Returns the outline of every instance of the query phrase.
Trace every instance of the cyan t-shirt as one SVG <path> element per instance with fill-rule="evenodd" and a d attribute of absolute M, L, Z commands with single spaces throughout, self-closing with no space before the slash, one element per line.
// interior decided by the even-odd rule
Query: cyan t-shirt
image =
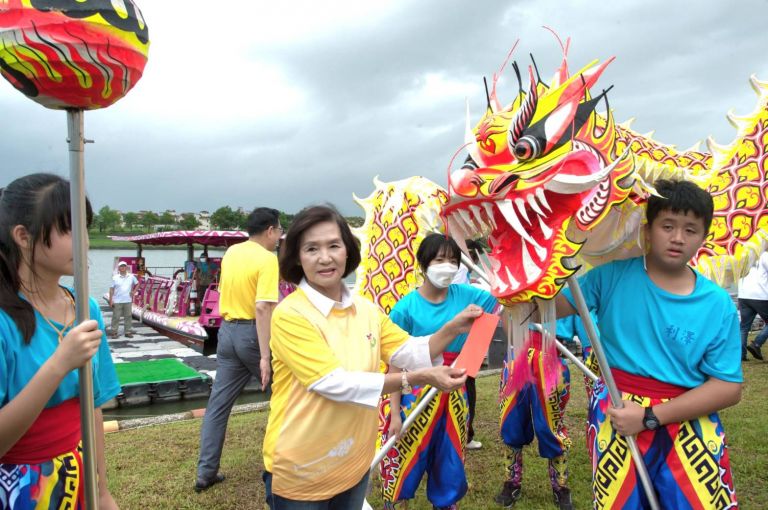
<path fill-rule="evenodd" d="M 742 382 L 740 337 L 738 317 L 734 303 L 723 289 L 695 271 L 696 280 L 693 292 L 684 296 L 670 293 L 656 286 L 645 272 L 642 257 L 608 263 L 593 269 L 579 279 L 588 308 L 596 311 L 602 343 L 610 366 L 635 374 L 688 388 L 694 388 L 704 383 L 710 376 L 729 382 Z M 563 294 L 573 304 L 572 294 L 567 288 Z"/>
<path fill-rule="evenodd" d="M 556 335 L 558 338 L 562 338 L 570 340 L 575 336 L 579 338 L 582 348 L 588 348 L 592 346 L 583 323 L 578 313 L 558 319 L 556 322 Z M 592 311 L 590 313 L 597 329 L 597 315 Z"/>
<path fill-rule="evenodd" d="M 417 290 L 412 291 L 395 304 L 390 313 L 390 319 L 402 329 L 413 336 L 425 336 L 433 334 L 470 304 L 475 304 L 482 307 L 487 313 L 492 313 L 498 308 L 498 302 L 489 292 L 466 284 L 450 284 L 446 298 L 442 303 L 432 303 L 423 298 Z M 460 352 L 467 338 L 467 334 L 461 334 L 450 343 L 444 352 Z"/>
<path fill-rule="evenodd" d="M 36 328 L 29 344 L 25 342 L 13 319 L 0 309 L 0 407 L 4 406 L 17 396 L 58 347 L 58 334 L 36 311 Z M 92 359 L 94 398 L 94 406 L 99 407 L 117 395 L 121 390 L 110 353 L 106 335 L 103 335 L 99 349 Z M 79 370 L 74 370 L 66 375 L 45 407 L 51 407 L 59 404 L 66 400 L 79 396 Z M 104 322 L 96 300 L 89 298 L 90 319 L 97 320 L 99 329 L 104 331 Z M 60 329 L 64 325 L 53 322 Z"/>

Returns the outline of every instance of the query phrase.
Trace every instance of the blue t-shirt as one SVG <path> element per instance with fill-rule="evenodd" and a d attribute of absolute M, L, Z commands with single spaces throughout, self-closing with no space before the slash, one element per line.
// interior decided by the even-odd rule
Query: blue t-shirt
<path fill-rule="evenodd" d="M 601 339 L 610 366 L 635 374 L 688 388 L 694 388 L 704 383 L 710 376 L 729 382 L 742 382 L 740 337 L 738 317 L 734 303 L 723 289 L 695 271 L 696 280 L 693 293 L 683 296 L 670 293 L 656 286 L 644 270 L 642 257 L 612 262 L 593 269 L 578 279 L 588 307 L 597 313 Z M 566 289 L 563 294 L 573 304 L 571 293 Z"/>
<path fill-rule="evenodd" d="M 574 336 L 578 337 L 581 344 L 582 348 L 587 348 L 591 347 L 591 343 L 587 334 L 586 329 L 578 314 L 574 314 L 558 319 L 556 322 L 556 337 L 572 340 Z M 592 311 L 589 312 L 597 328 L 597 315 Z M 596 332 L 599 336 L 599 331 Z"/>
<path fill-rule="evenodd" d="M 491 313 L 495 311 L 498 305 L 497 300 L 487 291 L 465 284 L 450 284 L 446 298 L 442 303 L 432 303 L 423 298 L 417 290 L 412 291 L 395 304 L 390 313 L 391 320 L 406 332 L 413 336 L 425 336 L 433 334 L 470 304 L 475 304 L 482 307 L 486 312 Z M 444 351 L 457 353 L 461 351 L 467 337 L 467 333 L 457 336 Z"/>
<path fill-rule="evenodd" d="M 41 367 L 55 351 L 58 345 L 58 333 L 43 318 L 36 310 L 36 328 L 30 342 L 26 343 L 12 318 L 0 309 L 0 407 L 4 406 L 19 394 Z M 104 334 L 99 349 L 92 359 L 94 398 L 94 406 L 99 407 L 117 395 L 121 390 L 111 356 L 106 336 Z M 79 395 L 79 370 L 74 370 L 66 375 L 46 405 L 52 407 Z M 104 332 L 104 322 L 96 300 L 90 297 L 90 317 L 98 322 L 98 328 Z M 60 329 L 62 324 L 54 323 Z"/>

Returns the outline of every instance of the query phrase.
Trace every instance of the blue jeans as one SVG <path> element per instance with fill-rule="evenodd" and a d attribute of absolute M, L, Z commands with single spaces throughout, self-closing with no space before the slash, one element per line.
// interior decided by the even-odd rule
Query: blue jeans
<path fill-rule="evenodd" d="M 768 301 L 764 300 L 742 299 L 738 298 L 740 321 L 740 327 L 742 347 L 742 357 L 746 356 L 746 348 L 748 335 L 751 329 L 754 319 L 758 314 L 768 325 Z M 768 338 L 768 327 L 762 330 L 756 337 L 754 343 L 760 348 Z"/>
<path fill-rule="evenodd" d="M 328 499 L 320 501 L 300 501 L 283 498 L 272 493 L 272 473 L 264 471 L 263 478 L 266 488 L 266 501 L 271 510 L 361 510 L 368 486 L 369 473 L 366 473 L 364 477 L 354 486 L 347 490 Z"/>

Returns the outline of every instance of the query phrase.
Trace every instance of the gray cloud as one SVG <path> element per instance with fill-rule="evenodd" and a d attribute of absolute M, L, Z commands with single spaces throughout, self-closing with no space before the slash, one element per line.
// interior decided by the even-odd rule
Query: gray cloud
<path fill-rule="evenodd" d="M 86 169 L 89 192 L 97 208 L 105 204 L 124 210 L 173 208 L 179 211 L 213 210 L 222 205 L 242 206 L 269 205 L 292 213 L 311 202 L 332 201 L 347 215 L 361 212 L 350 197 L 369 194 L 374 174 L 387 181 L 422 174 L 444 185 L 448 162 L 463 140 L 465 96 L 469 99 L 475 123 L 486 104 L 481 79 L 494 73 L 517 38 L 522 39 L 514 57 L 526 68 L 532 52 L 545 79 L 549 79 L 562 58 L 554 37 L 540 27 L 545 24 L 572 40 L 569 62 L 572 72 L 596 58 L 616 56 L 597 86 L 615 85 L 608 98 L 619 122 L 635 116 L 634 128 L 640 132 L 656 130 L 655 139 L 685 148 L 710 134 L 724 144 L 734 135 L 724 116 L 731 107 L 738 113 L 750 112 L 756 102 L 747 81 L 751 73 L 768 80 L 768 62 L 764 57 L 768 41 L 764 28 L 766 0 L 706 5 L 692 1 L 627 3 L 486 1 L 481 3 L 433 0 L 395 3 L 384 15 L 297 40 L 260 41 L 240 48 L 249 59 L 271 65 L 300 96 L 298 107 L 257 78 L 244 79 L 234 71 L 208 61 L 171 83 L 162 72 L 174 56 L 164 53 L 169 34 L 178 29 L 160 10 L 178 8 L 180 1 L 165 1 L 144 10 L 151 36 L 159 33 L 143 80 L 127 98 L 107 110 L 86 113 L 86 133 L 98 143 L 87 146 Z M 6 84 L 0 84 L 0 184 L 30 171 L 47 170 L 67 174 L 64 113 L 47 111 L 21 97 Z M 226 51 L 228 22 L 212 18 L 203 34 Z M 518 86 L 509 68 L 498 86 L 501 101 L 511 99 Z M 248 115 L 257 100 L 281 110 L 276 114 Z M 198 77 L 209 72 L 219 73 L 216 87 L 204 87 Z M 158 90 L 163 101 L 148 106 L 146 98 Z M 286 27 L 298 12 L 286 12 Z M 256 6 L 242 15 L 259 15 Z M 243 108 L 231 106 L 239 98 Z"/>

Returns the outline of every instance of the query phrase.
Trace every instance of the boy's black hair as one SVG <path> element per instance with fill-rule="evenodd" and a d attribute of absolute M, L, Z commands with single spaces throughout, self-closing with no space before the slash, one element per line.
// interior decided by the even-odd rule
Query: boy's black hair
<path fill-rule="evenodd" d="M 251 212 L 246 221 L 246 230 L 250 236 L 257 235 L 269 229 L 269 227 L 277 227 L 279 224 L 279 211 L 272 208 L 262 207 L 258 207 Z"/>
<path fill-rule="evenodd" d="M 461 260 L 461 250 L 454 240 L 442 234 L 434 233 L 426 236 L 418 248 L 416 257 L 419 265 L 423 271 L 426 271 L 430 264 L 440 253 L 444 253 L 448 258 L 454 258 L 460 262 Z"/>
<path fill-rule="evenodd" d="M 661 196 L 651 195 L 647 201 L 646 216 L 649 227 L 661 211 L 670 211 L 674 213 L 686 214 L 690 211 L 695 216 L 702 219 L 705 227 L 705 233 L 709 231 L 713 217 L 714 208 L 713 199 L 708 192 L 690 181 L 677 181 L 661 179 L 654 182 L 654 187 Z"/>

